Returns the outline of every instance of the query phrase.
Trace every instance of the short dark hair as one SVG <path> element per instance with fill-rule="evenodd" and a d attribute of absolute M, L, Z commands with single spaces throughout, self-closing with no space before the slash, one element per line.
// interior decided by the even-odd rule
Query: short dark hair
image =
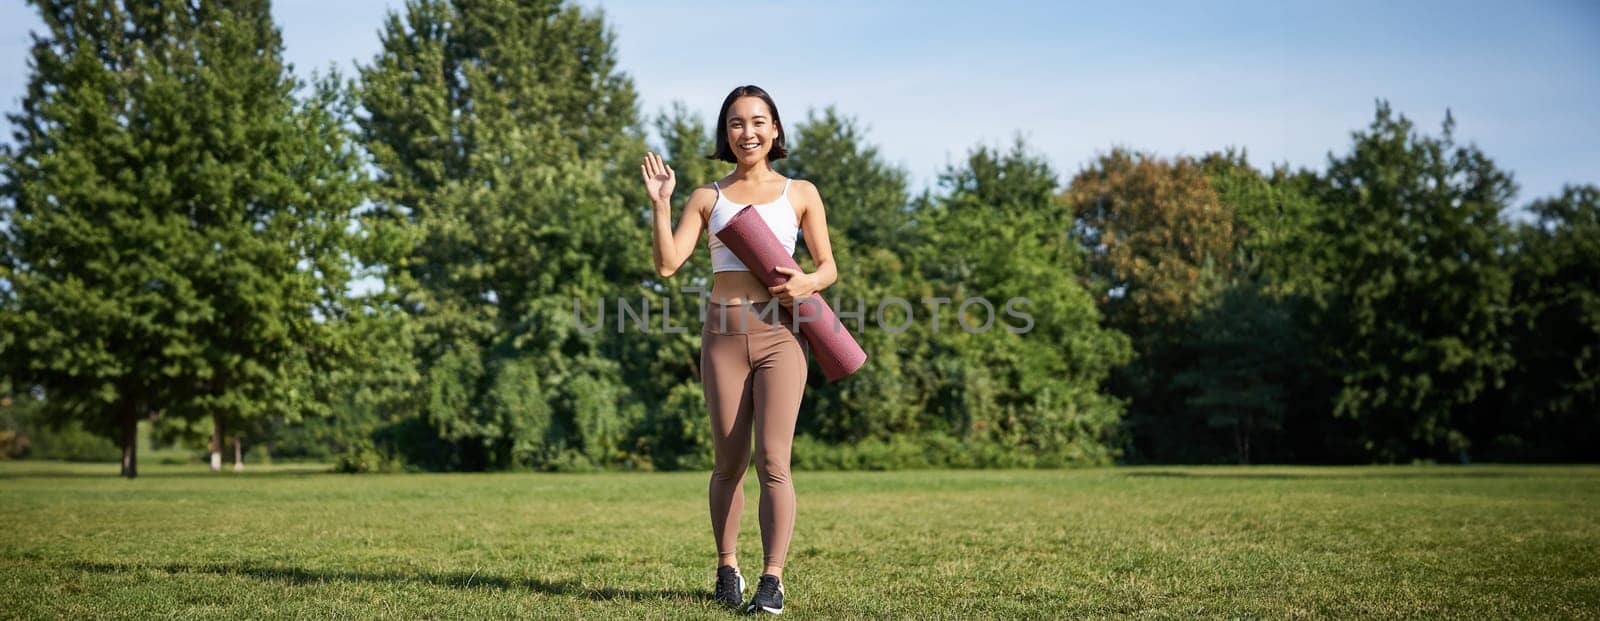
<path fill-rule="evenodd" d="M 787 154 L 786 141 L 786 128 L 780 120 L 778 109 L 769 94 L 760 87 L 753 85 L 744 85 L 736 88 L 727 95 L 720 109 L 715 130 L 715 152 L 706 157 L 730 163 L 736 163 L 737 159 L 728 143 L 726 129 L 728 110 L 738 98 L 749 96 L 758 97 L 764 101 L 770 110 L 773 122 L 779 129 L 779 134 L 772 144 L 766 159 L 770 162 L 785 158 Z"/>

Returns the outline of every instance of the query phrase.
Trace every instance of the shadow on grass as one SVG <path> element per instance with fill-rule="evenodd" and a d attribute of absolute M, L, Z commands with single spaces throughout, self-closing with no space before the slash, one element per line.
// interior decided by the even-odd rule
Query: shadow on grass
<path fill-rule="evenodd" d="M 264 478 L 305 477 L 334 473 L 333 468 L 319 469 L 305 469 L 263 470 L 236 472 L 226 470 L 214 473 L 207 470 L 179 471 L 155 471 L 139 473 L 136 479 L 168 479 L 238 477 Z M 121 478 L 116 465 L 105 471 L 65 470 L 21 470 L 0 472 L 0 480 L 34 478 L 97 479 L 117 479 Z"/>
<path fill-rule="evenodd" d="M 1531 478 L 1529 474 L 1494 471 L 1456 470 L 1444 470 L 1425 472 L 1316 473 L 1250 472 L 1196 472 L 1160 470 L 1156 471 L 1145 471 L 1123 472 L 1121 476 L 1148 478 L 1240 479 L 1255 480 L 1356 480 L 1379 479 L 1437 479 L 1460 478 Z"/>
<path fill-rule="evenodd" d="M 664 599 L 695 599 L 714 600 L 710 592 L 661 589 L 634 590 L 610 588 L 584 588 L 571 581 L 548 581 L 535 578 L 510 578 L 492 575 L 459 573 L 441 574 L 423 572 L 413 573 L 371 573 L 351 571 L 312 570 L 296 567 L 268 567 L 245 565 L 167 563 L 163 564 L 117 564 L 78 561 L 67 565 L 72 568 L 87 572 L 112 574 L 144 570 L 158 570 L 170 573 L 187 573 L 245 577 L 286 582 L 297 585 L 323 583 L 333 581 L 402 583 L 422 583 L 451 588 L 472 588 L 485 587 L 506 590 L 523 590 L 555 595 L 571 595 L 598 601 L 628 600 L 633 601 Z"/>

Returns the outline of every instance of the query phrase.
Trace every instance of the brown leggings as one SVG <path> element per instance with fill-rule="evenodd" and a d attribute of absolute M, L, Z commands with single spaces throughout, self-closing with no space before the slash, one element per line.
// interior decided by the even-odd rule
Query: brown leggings
<path fill-rule="evenodd" d="M 766 565 L 782 569 L 795 521 L 795 493 L 790 477 L 791 447 L 799 409 L 806 385 L 808 347 L 797 331 L 790 311 L 775 301 L 725 305 L 709 302 L 702 334 L 701 376 L 713 434 L 715 463 L 709 486 L 711 520 L 721 566 L 734 556 L 744 501 L 742 482 L 750 461 L 752 424 L 756 440 L 756 466 L 762 489 L 758 513 Z"/>

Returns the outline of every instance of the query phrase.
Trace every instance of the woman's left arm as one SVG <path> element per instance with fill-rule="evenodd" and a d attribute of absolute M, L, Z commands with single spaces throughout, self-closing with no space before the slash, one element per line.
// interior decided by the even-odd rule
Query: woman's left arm
<path fill-rule="evenodd" d="M 837 271 L 831 249 L 828 233 L 825 208 L 819 193 L 814 184 L 804 180 L 797 180 L 794 184 L 802 204 L 801 228 L 806 246 L 816 265 L 815 271 L 809 274 L 784 268 L 778 268 L 791 277 L 787 282 L 768 289 L 785 304 L 792 303 L 793 299 L 809 297 L 834 284 L 837 279 Z"/>

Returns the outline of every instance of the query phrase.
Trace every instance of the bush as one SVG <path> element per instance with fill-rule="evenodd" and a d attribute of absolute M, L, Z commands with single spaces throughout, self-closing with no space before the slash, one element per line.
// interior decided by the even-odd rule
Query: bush
<path fill-rule="evenodd" d="M 1087 458 L 1070 455 L 1036 454 L 990 442 L 964 441 L 946 434 L 928 433 L 911 436 L 896 436 L 889 440 L 873 438 L 850 444 L 827 444 L 808 435 L 799 435 L 795 438 L 791 466 L 798 470 L 882 470 L 944 468 L 1022 468 L 1078 466 L 1093 463 Z"/>
<path fill-rule="evenodd" d="M 47 426 L 40 426 L 32 430 L 31 439 L 32 447 L 24 457 L 38 459 L 54 459 L 70 461 L 96 462 L 117 461 L 121 460 L 121 449 L 109 439 L 85 430 L 78 421 L 71 421 L 57 429 L 52 429 Z"/>
<path fill-rule="evenodd" d="M 14 431 L 0 431 L 0 460 L 19 459 L 28 452 L 31 442 L 27 436 L 23 436 Z"/>
<path fill-rule="evenodd" d="M 387 473 L 404 471 L 404 465 L 397 457 L 388 455 L 371 445 L 365 445 L 351 448 L 337 457 L 335 464 L 335 471 L 346 473 Z"/>
<path fill-rule="evenodd" d="M 158 464 L 165 465 L 186 465 L 192 463 L 197 463 L 198 460 L 185 453 L 168 451 L 161 454 L 156 460 Z"/>

